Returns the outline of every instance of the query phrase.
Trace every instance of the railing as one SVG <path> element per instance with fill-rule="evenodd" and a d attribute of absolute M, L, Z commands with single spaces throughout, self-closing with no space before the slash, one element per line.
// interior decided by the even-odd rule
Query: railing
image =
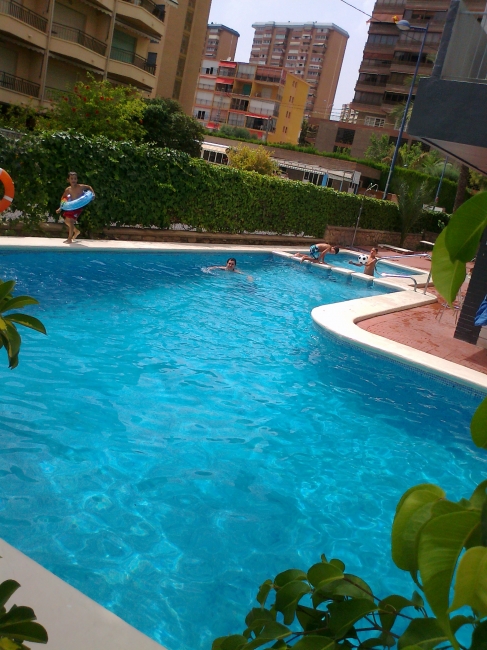
<path fill-rule="evenodd" d="M 383 82 L 360 80 L 360 78 L 357 82 L 357 86 L 360 85 L 372 86 L 377 87 L 385 87 L 387 83 L 391 83 L 389 82 Z"/>
<path fill-rule="evenodd" d="M 207 84 L 198 84 L 197 88 L 200 89 L 214 90 L 215 89 L 215 85 Z"/>
<path fill-rule="evenodd" d="M 24 7 L 13 0 L 0 0 L 0 13 L 9 15 L 45 33 L 47 30 L 47 19 L 33 11 Z"/>
<path fill-rule="evenodd" d="M 52 28 L 52 35 L 64 40 L 79 44 L 101 55 L 105 56 L 107 48 L 107 44 L 93 37 L 78 29 L 58 23 L 53 23 Z"/>
<path fill-rule="evenodd" d="M 195 105 L 199 105 L 197 106 L 204 105 L 212 105 L 212 100 L 200 99 L 196 98 L 195 101 Z"/>
<path fill-rule="evenodd" d="M 487 20 L 487 13 L 468 12 L 464 4 L 460 2 L 460 8 L 457 14 L 441 75 L 442 79 L 466 81 L 487 84 L 487 33 L 484 28 Z"/>
<path fill-rule="evenodd" d="M 110 53 L 110 59 L 133 65 L 155 76 L 156 64 L 149 64 L 146 59 L 130 51 L 118 48 L 112 46 Z"/>
<path fill-rule="evenodd" d="M 38 97 L 40 88 L 39 84 L 34 83 L 6 72 L 0 71 L 0 87 L 8 89 L 26 95 L 34 97 Z"/>
<path fill-rule="evenodd" d="M 165 18 L 165 5 L 158 7 L 156 3 L 151 0 L 122 0 L 128 3 L 132 4 L 136 6 L 140 6 L 156 17 L 163 22 Z"/>
<path fill-rule="evenodd" d="M 393 59 L 391 62 L 391 66 L 406 66 L 411 67 L 413 71 L 414 70 L 416 65 L 416 62 L 412 61 L 408 61 L 398 60 Z M 433 65 L 433 61 L 428 61 L 421 62 L 419 68 L 424 67 L 430 67 L 430 69 Z"/>

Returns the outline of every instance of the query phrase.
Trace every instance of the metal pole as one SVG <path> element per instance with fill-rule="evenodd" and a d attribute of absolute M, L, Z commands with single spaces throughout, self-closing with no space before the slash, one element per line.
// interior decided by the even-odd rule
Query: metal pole
<path fill-rule="evenodd" d="M 374 187 L 378 187 L 377 184 L 370 184 L 368 188 L 365 190 L 362 201 L 360 207 L 358 217 L 356 223 L 354 232 L 352 242 L 350 246 L 353 247 L 354 245 L 355 240 L 363 208 L 367 192 L 372 190 Z"/>
<path fill-rule="evenodd" d="M 438 203 L 439 197 L 440 192 L 444 175 L 446 168 L 448 160 L 448 155 L 445 159 L 445 160 L 443 168 L 439 182 L 435 198 L 435 204 Z"/>
<path fill-rule="evenodd" d="M 408 113 L 411 102 L 415 84 L 420 64 L 425 42 L 429 27 L 429 22 L 424 29 L 417 28 L 413 31 L 424 31 L 423 39 L 422 40 L 414 73 L 405 108 L 400 127 L 399 133 L 390 167 L 388 176 L 383 196 L 383 200 L 386 200 L 390 184 L 399 149 L 401 145 L 402 136 L 406 125 Z"/>

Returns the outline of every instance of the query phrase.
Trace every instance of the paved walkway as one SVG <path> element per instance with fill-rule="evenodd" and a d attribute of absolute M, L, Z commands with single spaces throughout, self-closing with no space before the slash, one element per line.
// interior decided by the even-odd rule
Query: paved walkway
<path fill-rule="evenodd" d="M 455 310 L 446 309 L 440 319 L 443 301 L 440 296 L 438 303 L 414 308 L 409 310 L 372 318 L 358 323 L 362 329 L 414 348 L 487 374 L 487 350 L 454 338 L 455 324 Z M 396 260 L 402 264 L 422 268 L 429 269 L 429 261 L 418 258 L 409 258 L 405 256 L 400 260 Z M 432 287 L 428 292 L 438 295 Z M 380 258 L 389 254 L 381 251 Z"/>

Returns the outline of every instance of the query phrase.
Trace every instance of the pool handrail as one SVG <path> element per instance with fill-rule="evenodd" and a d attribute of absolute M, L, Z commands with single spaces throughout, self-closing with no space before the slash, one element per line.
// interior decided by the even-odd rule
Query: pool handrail
<path fill-rule="evenodd" d="M 430 253 L 412 253 L 414 254 L 392 256 L 388 256 L 377 258 L 379 262 L 386 259 L 402 259 L 405 257 L 409 258 L 414 257 L 419 257 L 427 259 L 431 261 L 432 257 Z M 429 284 L 431 280 L 431 269 L 430 269 L 425 285 L 423 293 L 425 295 L 427 291 Z M 414 291 L 416 291 L 417 283 L 412 276 L 395 276 L 398 277 L 409 277 L 415 281 L 415 287 Z M 393 275 L 388 277 L 394 277 Z"/>
<path fill-rule="evenodd" d="M 417 281 L 414 277 L 414 276 L 409 275 L 397 274 L 381 273 L 380 276 L 383 277 L 402 278 L 406 278 L 412 280 L 414 283 L 414 291 L 416 292 L 417 287 L 418 285 Z"/>

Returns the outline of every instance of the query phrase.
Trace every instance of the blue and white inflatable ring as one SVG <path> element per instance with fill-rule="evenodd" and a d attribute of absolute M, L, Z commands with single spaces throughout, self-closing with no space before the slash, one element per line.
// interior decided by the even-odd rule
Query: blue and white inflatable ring
<path fill-rule="evenodd" d="M 84 207 L 90 203 L 94 198 L 94 193 L 90 190 L 85 190 L 83 195 L 78 198 L 71 201 L 62 201 L 60 206 L 61 210 L 66 211 L 73 211 Z"/>

